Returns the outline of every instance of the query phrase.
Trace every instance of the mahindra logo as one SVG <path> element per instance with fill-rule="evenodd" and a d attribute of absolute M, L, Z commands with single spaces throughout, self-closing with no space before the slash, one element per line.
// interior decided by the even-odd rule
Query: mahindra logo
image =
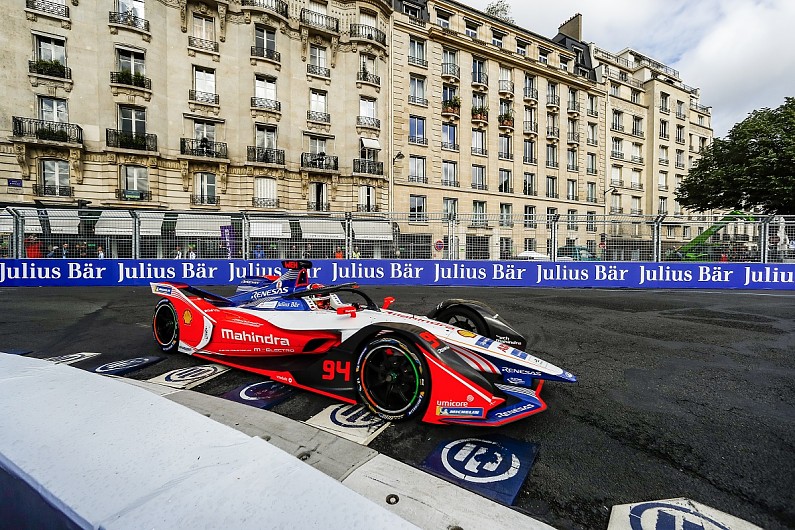
<path fill-rule="evenodd" d="M 277 337 L 271 334 L 263 335 L 243 331 L 238 332 L 228 329 L 221 329 L 221 338 L 230 340 L 263 344 L 285 346 L 290 346 L 289 338 Z"/>

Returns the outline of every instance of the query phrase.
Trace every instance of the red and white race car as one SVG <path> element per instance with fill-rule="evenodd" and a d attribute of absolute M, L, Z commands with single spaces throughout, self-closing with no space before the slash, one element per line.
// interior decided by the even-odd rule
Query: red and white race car
<path fill-rule="evenodd" d="M 244 277 L 233 296 L 219 296 L 182 283 L 167 282 L 151 283 L 152 292 L 161 297 L 153 316 L 154 340 L 166 352 L 178 351 L 221 364 L 267 376 L 274 380 L 351 403 L 363 403 L 375 414 L 391 422 L 419 416 L 425 422 L 437 424 L 452 423 L 491 426 L 506 424 L 547 409 L 539 394 L 545 381 L 577 382 L 575 376 L 524 351 L 525 340 L 484 303 L 452 299 L 439 304 L 427 317 L 389 310 L 393 299 L 388 296 L 380 307 L 354 284 L 323 286 L 309 283 L 309 261 L 284 261 L 281 277 Z"/>

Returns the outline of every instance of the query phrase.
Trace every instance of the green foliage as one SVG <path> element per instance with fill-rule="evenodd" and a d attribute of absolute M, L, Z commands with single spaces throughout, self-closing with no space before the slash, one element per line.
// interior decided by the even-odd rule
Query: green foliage
<path fill-rule="evenodd" d="M 744 120 L 733 127 L 725 139 L 716 138 L 713 143 L 701 152 L 701 157 L 685 178 L 676 194 L 679 204 L 696 211 L 721 209 L 749 211 L 756 208 L 767 214 L 795 215 L 795 98 L 787 97 L 783 105 L 775 109 L 764 108 L 753 112 Z"/>
<path fill-rule="evenodd" d="M 484 13 L 509 23 L 514 23 L 514 20 L 511 15 L 511 6 L 507 0 L 496 0 L 487 5 Z"/>
<path fill-rule="evenodd" d="M 442 106 L 446 108 L 460 108 L 461 104 L 461 100 L 459 96 L 454 96 L 450 99 L 442 101 Z"/>

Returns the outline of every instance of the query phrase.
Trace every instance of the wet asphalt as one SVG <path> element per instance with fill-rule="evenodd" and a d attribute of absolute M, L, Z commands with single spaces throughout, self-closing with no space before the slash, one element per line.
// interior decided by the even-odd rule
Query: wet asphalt
<path fill-rule="evenodd" d="M 374 450 L 416 466 L 443 440 L 494 432 L 540 445 L 538 457 L 515 502 L 515 508 L 561 529 L 606 528 L 611 505 L 684 496 L 770 529 L 795 528 L 795 292 L 588 290 L 393 287 L 365 289 L 375 300 L 394 295 L 394 309 L 423 314 L 445 298 L 470 298 L 487 302 L 528 339 L 527 350 L 578 375 L 578 384 L 548 383 L 542 392 L 549 410 L 525 420 L 487 431 L 470 427 L 427 425 L 414 421 L 392 425 L 370 444 Z M 103 361 L 160 353 L 152 339 L 150 319 L 156 299 L 147 288 L 0 288 L 0 351 L 12 349 L 32 350 L 31 356 L 42 357 L 85 351 L 101 352 Z M 306 420 L 330 404 L 330 399 L 299 391 L 274 411 L 297 420 Z M 253 380 L 252 375 L 233 370 L 195 389 L 215 396 Z M 173 355 L 161 362 L 127 376 L 144 380 L 174 369 L 204 362 L 181 355 Z"/>

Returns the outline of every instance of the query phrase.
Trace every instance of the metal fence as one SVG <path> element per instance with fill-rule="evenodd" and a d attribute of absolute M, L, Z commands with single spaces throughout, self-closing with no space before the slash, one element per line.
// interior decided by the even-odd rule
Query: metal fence
<path fill-rule="evenodd" d="M 0 212 L 0 258 L 158 258 L 209 259 L 213 258 L 284 259 L 299 258 L 501 260 L 517 259 L 563 261 L 717 261 L 772 262 L 795 261 L 795 216 L 720 216 L 553 215 L 463 215 L 416 213 L 379 214 L 364 212 L 333 213 L 315 216 L 294 214 L 271 215 L 249 212 L 199 213 L 195 212 L 8 207 Z"/>

